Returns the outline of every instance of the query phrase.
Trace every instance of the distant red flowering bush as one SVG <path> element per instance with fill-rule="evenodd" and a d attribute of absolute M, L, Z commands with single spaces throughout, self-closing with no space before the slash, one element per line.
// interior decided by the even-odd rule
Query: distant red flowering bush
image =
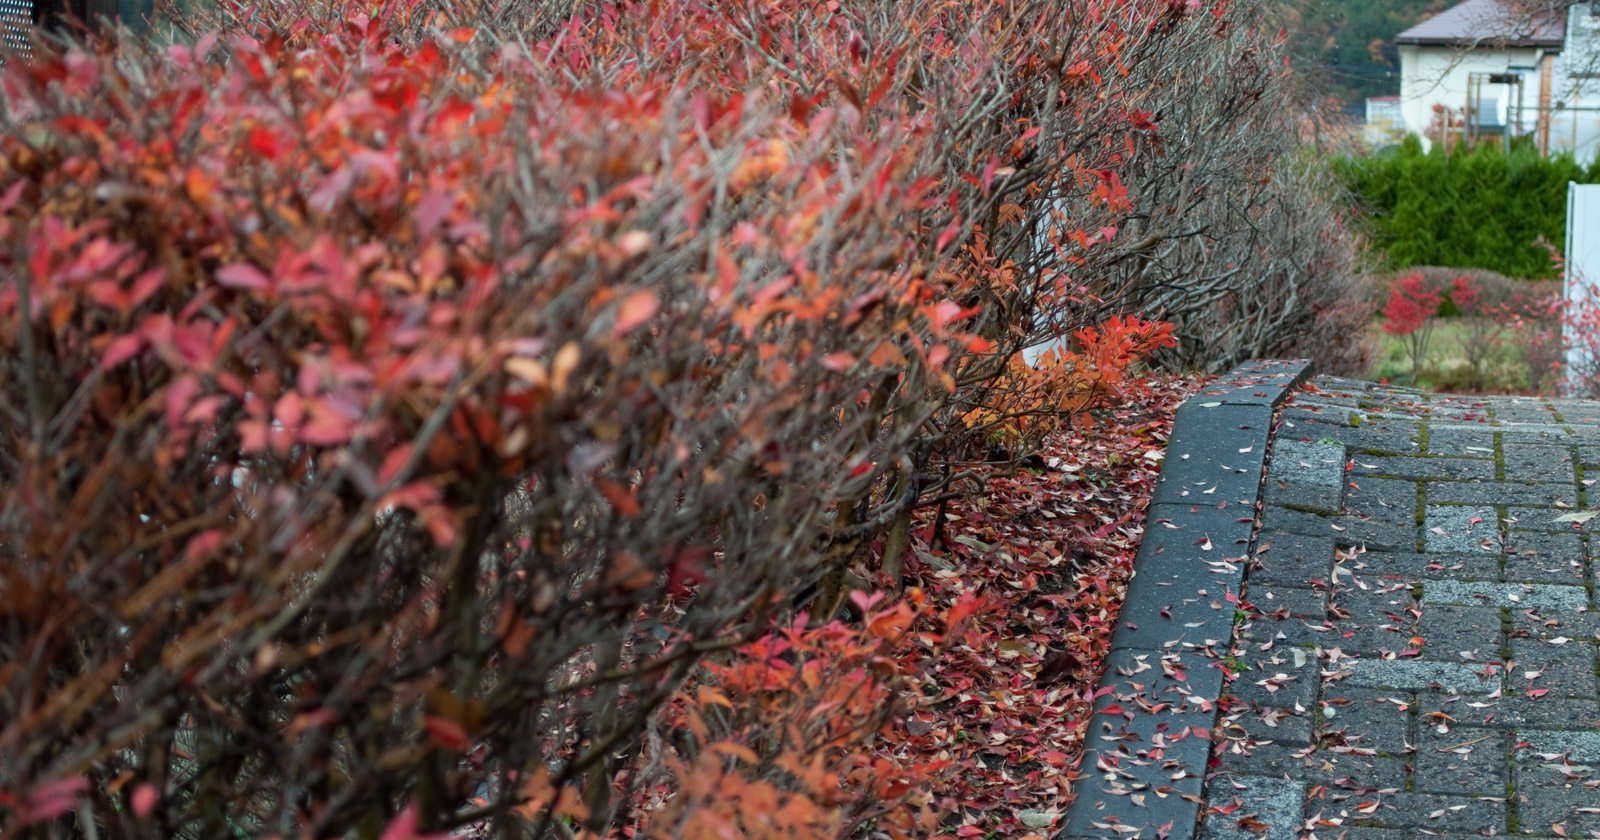
<path fill-rule="evenodd" d="M 1412 362 L 1411 384 L 1415 385 L 1427 352 L 1436 313 L 1443 299 L 1439 291 L 1425 285 L 1421 274 L 1413 272 L 1397 278 L 1391 287 L 1388 300 L 1382 311 L 1384 318 L 1382 328 L 1387 334 L 1405 337 L 1408 341 L 1407 350 Z"/>

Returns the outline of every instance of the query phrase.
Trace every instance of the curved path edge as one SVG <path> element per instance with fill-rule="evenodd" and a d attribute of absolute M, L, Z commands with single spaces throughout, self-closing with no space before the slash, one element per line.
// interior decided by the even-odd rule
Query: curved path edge
<path fill-rule="evenodd" d="M 1190 840 L 1196 836 L 1205 775 L 1224 677 L 1219 665 L 1232 636 L 1237 598 L 1260 507 L 1274 411 L 1312 372 L 1309 360 L 1251 362 L 1234 369 L 1185 402 L 1177 412 L 1139 550 L 1089 724 L 1075 795 L 1057 840 Z"/>

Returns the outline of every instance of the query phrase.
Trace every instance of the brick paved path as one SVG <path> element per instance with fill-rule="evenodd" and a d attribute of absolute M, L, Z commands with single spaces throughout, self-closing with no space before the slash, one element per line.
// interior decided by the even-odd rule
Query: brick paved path
<path fill-rule="evenodd" d="M 1262 527 L 1248 568 L 1233 650 L 1237 676 L 1226 688 L 1206 792 L 1202 835 L 1220 840 L 1292 840 L 1305 837 L 1386 840 L 1494 834 L 1600 838 L 1600 713 L 1595 586 L 1600 580 L 1600 518 L 1583 524 L 1581 511 L 1600 503 L 1600 403 L 1524 398 L 1463 398 L 1326 378 L 1288 403 L 1275 437 L 1264 497 Z"/>

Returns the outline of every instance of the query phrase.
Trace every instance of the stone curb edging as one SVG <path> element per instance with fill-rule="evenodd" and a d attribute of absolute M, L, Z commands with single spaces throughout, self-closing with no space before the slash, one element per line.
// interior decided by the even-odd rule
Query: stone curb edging
<path fill-rule="evenodd" d="M 1226 652 L 1232 636 L 1235 608 L 1229 597 L 1239 593 L 1261 497 L 1274 412 L 1291 390 L 1309 378 L 1310 361 L 1257 361 L 1237 367 L 1185 402 L 1177 412 L 1143 536 L 1087 732 L 1076 796 L 1056 840 L 1192 840 L 1197 833 L 1203 785 L 1223 681 L 1215 651 Z"/>

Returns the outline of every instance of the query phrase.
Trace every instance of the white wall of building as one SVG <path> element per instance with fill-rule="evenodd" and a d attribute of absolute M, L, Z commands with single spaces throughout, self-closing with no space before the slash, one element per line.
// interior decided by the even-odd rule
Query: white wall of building
<path fill-rule="evenodd" d="M 1429 146 L 1427 130 L 1434 116 L 1433 105 L 1442 105 L 1460 114 L 1467 105 L 1470 75 L 1474 73 L 1507 73 L 1514 67 L 1536 67 L 1544 52 L 1535 48 L 1462 50 L 1447 46 L 1423 46 L 1402 43 L 1398 48 L 1401 67 L 1400 107 L 1406 131 L 1422 136 L 1425 148 Z M 1514 105 L 1515 88 L 1507 85 L 1484 84 L 1482 94 L 1486 108 L 1495 99 L 1496 122 L 1504 124 L 1508 106 Z M 1532 70 L 1523 72 L 1524 131 L 1532 131 L 1538 102 L 1539 72 Z"/>
<path fill-rule="evenodd" d="M 1577 313 L 1595 304 L 1592 295 L 1596 283 L 1600 281 L 1600 185 L 1584 185 L 1569 183 L 1567 211 L 1565 297 Z M 1597 371 L 1593 340 L 1584 340 L 1568 335 L 1567 363 L 1569 370 L 1579 372 L 1581 378 L 1590 378 Z"/>
<path fill-rule="evenodd" d="M 1600 149 L 1600 77 L 1600 18 L 1591 15 L 1587 3 L 1570 9 L 1563 50 L 1555 63 L 1552 86 L 1552 105 L 1556 107 L 1551 116 L 1550 152 L 1571 151 L 1580 162 L 1592 161 Z"/>

